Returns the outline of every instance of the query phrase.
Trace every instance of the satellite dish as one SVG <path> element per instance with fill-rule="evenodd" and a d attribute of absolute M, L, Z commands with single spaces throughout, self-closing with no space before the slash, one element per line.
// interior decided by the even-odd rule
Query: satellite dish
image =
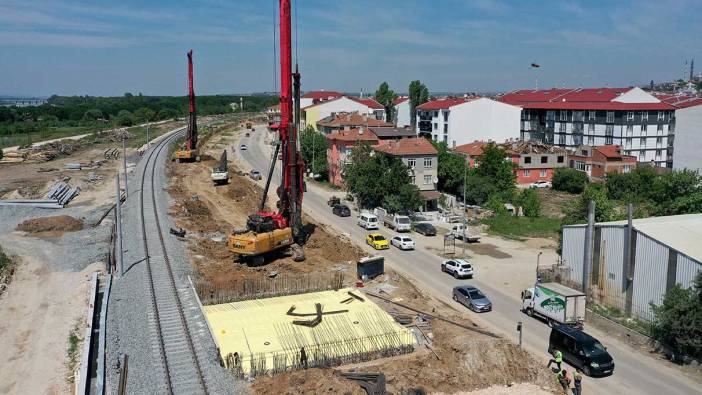
<path fill-rule="evenodd" d="M 433 183 L 438 184 L 439 180 L 436 176 L 433 180 Z"/>

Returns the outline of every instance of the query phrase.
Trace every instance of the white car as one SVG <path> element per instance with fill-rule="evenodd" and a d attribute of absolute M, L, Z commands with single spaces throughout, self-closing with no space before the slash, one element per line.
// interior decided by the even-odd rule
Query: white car
<path fill-rule="evenodd" d="M 241 144 L 240 146 L 240 150 L 247 150 L 247 146 L 245 144 Z"/>
<path fill-rule="evenodd" d="M 414 242 L 410 237 L 406 236 L 394 236 L 391 240 L 391 244 L 396 247 L 402 250 L 413 250 L 415 246 Z"/>
<path fill-rule="evenodd" d="M 539 181 L 531 184 L 531 188 L 550 188 L 552 187 L 552 183 L 548 181 Z"/>
<path fill-rule="evenodd" d="M 445 260 L 441 263 L 441 268 L 442 272 L 445 272 L 453 275 L 456 279 L 461 278 L 473 278 L 473 270 L 472 266 L 468 261 L 461 259 L 451 259 Z"/>

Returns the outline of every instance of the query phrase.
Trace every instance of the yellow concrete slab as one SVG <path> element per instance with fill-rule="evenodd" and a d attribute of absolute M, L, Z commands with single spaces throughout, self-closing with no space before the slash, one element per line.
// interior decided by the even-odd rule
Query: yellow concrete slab
<path fill-rule="evenodd" d="M 213 305 L 202 307 L 219 347 L 222 357 L 226 362 L 228 354 L 238 353 L 241 361 L 241 369 L 246 375 L 253 370 L 271 369 L 278 370 L 299 364 L 301 347 L 305 349 L 310 366 L 318 362 L 333 359 L 338 363 L 354 362 L 360 359 L 369 359 L 378 354 L 399 354 L 396 350 L 403 349 L 406 353 L 416 342 L 410 330 L 396 323 L 393 318 L 359 291 L 347 288 L 336 291 L 327 291 Z M 309 327 L 293 324 L 297 320 L 313 320 L 316 316 L 315 304 L 322 304 L 323 319 L 316 327 Z M 340 303 L 349 297 L 348 290 L 363 298 L 362 302 L 355 299 L 349 303 Z M 295 305 L 294 314 L 305 314 L 310 316 L 290 316 L 287 311 Z M 345 312 L 328 314 L 340 310 L 349 310 Z"/>

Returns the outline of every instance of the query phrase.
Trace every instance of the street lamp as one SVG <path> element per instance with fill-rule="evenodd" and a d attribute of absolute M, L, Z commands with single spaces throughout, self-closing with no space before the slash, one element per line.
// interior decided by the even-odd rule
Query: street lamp
<path fill-rule="evenodd" d="M 540 256 L 541 256 L 543 252 L 541 251 L 540 250 L 537 256 L 536 274 L 536 282 L 539 283 L 539 274 L 538 269 L 539 271 L 539 266 Z"/>

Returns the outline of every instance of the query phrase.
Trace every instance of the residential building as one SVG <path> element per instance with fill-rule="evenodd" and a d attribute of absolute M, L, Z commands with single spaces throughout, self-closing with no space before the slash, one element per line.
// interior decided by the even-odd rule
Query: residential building
<path fill-rule="evenodd" d="M 308 92 L 301 96 L 300 100 L 301 102 L 300 106 L 301 108 L 322 102 L 332 100 L 344 96 L 342 93 L 334 91 L 327 91 L 322 90 L 318 91 L 312 91 Z"/>
<path fill-rule="evenodd" d="M 462 98 L 449 97 L 431 101 L 417 106 L 416 127 L 419 134 L 430 138 L 435 141 L 443 141 L 451 148 L 477 140 L 486 141 L 502 141 L 519 137 L 519 119 L 521 111 L 519 107 L 485 98 Z"/>
<path fill-rule="evenodd" d="M 673 169 L 689 169 L 696 170 L 702 173 L 702 156 L 700 153 L 700 147 L 702 147 L 702 97 L 690 96 L 676 97 L 669 99 L 666 102 L 676 107 L 675 114 L 675 134 L 673 142 Z"/>
<path fill-rule="evenodd" d="M 385 110 L 384 106 L 372 98 L 360 98 L 349 96 L 350 99 L 355 100 L 361 103 L 366 105 L 368 108 L 368 114 L 374 118 L 379 120 L 386 121 L 386 117 Z"/>
<path fill-rule="evenodd" d="M 349 113 L 369 114 L 373 118 L 377 118 L 376 113 L 377 109 L 369 107 L 368 104 L 360 99 L 342 96 L 340 97 L 320 102 L 303 107 L 301 104 L 300 118 L 300 123 L 303 130 L 308 124 L 316 129 L 318 121 L 331 115 L 344 112 Z M 383 114 L 380 118 L 384 120 L 384 109 Z"/>
<path fill-rule="evenodd" d="M 692 288 L 695 277 L 702 269 L 702 213 L 672 216 L 633 219 L 631 229 L 626 220 L 594 224 L 593 243 L 586 243 L 586 224 L 564 226 L 562 233 L 562 262 L 556 273 L 564 284 L 586 291 L 591 301 L 620 311 L 632 318 L 650 321 L 653 317 L 650 304 L 660 305 L 664 296 L 676 283 L 685 288 Z M 585 248 L 591 248 L 592 261 L 585 263 Z"/>
<path fill-rule="evenodd" d="M 536 182 L 541 181 L 551 181 L 556 168 L 568 166 L 568 152 L 563 148 L 545 144 L 534 141 L 525 141 L 515 140 L 496 145 L 505 151 L 511 161 L 516 165 L 513 171 L 516 177 L 516 185 L 523 187 L 527 187 Z M 479 161 L 485 147 L 489 143 L 481 141 L 474 141 L 474 142 L 455 147 L 453 151 L 467 156 L 470 168 L 479 166 Z"/>
<path fill-rule="evenodd" d="M 521 90 L 509 93 L 499 98 L 502 102 L 521 107 L 521 138 L 535 140 L 563 147 L 574 148 L 583 145 L 620 145 L 626 154 L 635 156 L 638 162 L 654 163 L 658 167 L 673 167 L 673 135 L 675 127 L 675 107 L 638 88 L 633 88 L 591 88 L 535 90 Z"/>
<path fill-rule="evenodd" d="M 360 141 L 367 142 L 372 145 L 378 145 L 378 140 L 377 136 L 363 128 L 355 128 L 357 129 L 344 130 L 331 133 L 326 135 L 328 145 L 327 152 L 328 172 L 329 182 L 336 186 L 342 187 L 343 183 L 342 174 L 344 165 L 347 163 L 349 154 L 355 145 Z"/>
<path fill-rule="evenodd" d="M 410 168 L 410 174 L 413 183 L 417 186 L 420 191 L 435 191 L 438 174 L 438 152 L 434 147 L 427 139 L 418 137 L 404 139 L 394 140 L 386 140 L 373 147 L 374 150 L 400 159 Z"/>
<path fill-rule="evenodd" d="M 392 124 L 374 118 L 366 113 L 350 112 L 343 112 L 339 113 L 334 113 L 318 121 L 316 125 L 318 131 L 327 134 L 343 130 L 347 130 L 361 128 L 367 129 L 373 127 L 392 127 Z"/>
<path fill-rule="evenodd" d="M 569 156 L 569 166 L 575 169 L 586 173 L 590 179 L 599 181 L 604 180 L 606 174 L 611 173 L 627 173 L 631 171 L 636 167 L 637 161 L 636 157 L 622 154 L 621 147 L 616 145 L 592 146 L 583 145 L 575 149 Z"/>
<path fill-rule="evenodd" d="M 398 127 L 402 127 L 411 126 L 411 105 L 410 101 L 408 97 L 400 97 L 395 99 L 393 107 L 393 123 Z"/>
<path fill-rule="evenodd" d="M 378 137 L 379 141 L 388 140 L 395 140 L 416 137 L 416 133 L 408 128 L 382 127 L 369 127 L 369 130 L 373 133 Z"/>

